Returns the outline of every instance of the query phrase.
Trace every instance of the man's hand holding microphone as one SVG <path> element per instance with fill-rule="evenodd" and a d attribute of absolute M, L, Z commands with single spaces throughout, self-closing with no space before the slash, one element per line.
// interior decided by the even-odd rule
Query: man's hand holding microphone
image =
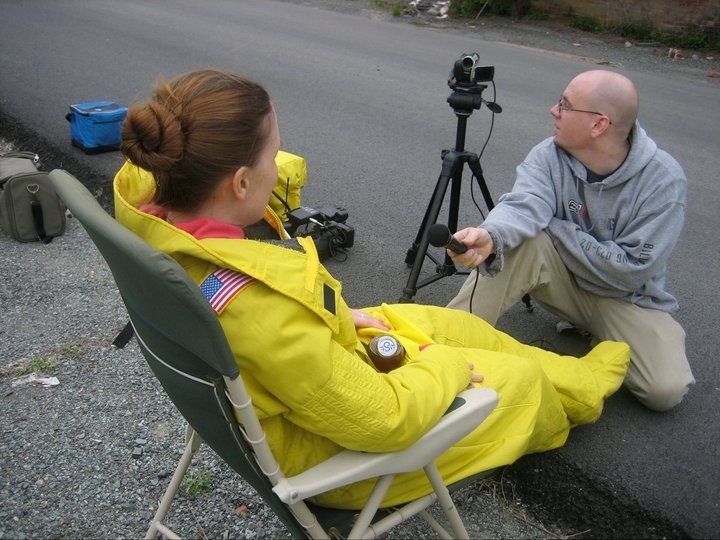
<path fill-rule="evenodd" d="M 447 249 L 448 253 L 455 263 L 471 268 L 477 267 L 484 262 L 491 262 L 494 257 L 494 243 L 487 230 L 477 227 L 471 227 L 463 229 L 452 235 L 448 227 L 437 223 L 428 228 L 428 239 L 430 244 L 436 247 L 443 247 Z"/>

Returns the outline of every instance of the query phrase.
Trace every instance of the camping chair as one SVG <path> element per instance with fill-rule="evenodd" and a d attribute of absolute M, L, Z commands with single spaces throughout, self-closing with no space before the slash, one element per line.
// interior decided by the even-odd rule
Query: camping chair
<path fill-rule="evenodd" d="M 132 323 L 142 354 L 175 406 L 187 422 L 185 450 L 148 530 L 146 538 L 178 536 L 163 522 L 194 454 L 203 441 L 259 493 L 294 537 L 327 538 L 331 536 L 374 538 L 414 515 L 421 514 L 440 535 L 449 538 L 467 538 L 466 530 L 434 462 L 436 457 L 476 428 L 496 406 L 497 394 L 491 389 L 476 388 L 462 392 L 440 422 L 416 443 L 404 451 L 391 453 L 369 453 L 345 451 L 296 476 L 285 477 L 272 454 L 217 316 L 197 286 L 171 257 L 154 249 L 110 216 L 83 185 L 66 171 L 55 169 L 48 174 L 51 182 L 71 213 L 83 226 L 111 269 Z M 313 496 L 356 481 L 376 477 L 378 481 L 364 508 L 359 513 L 318 507 L 306 501 Z M 377 510 L 395 475 L 423 468 L 435 491 L 398 509 Z M 439 500 L 452 529 L 449 533 L 426 510 L 435 500 Z"/>

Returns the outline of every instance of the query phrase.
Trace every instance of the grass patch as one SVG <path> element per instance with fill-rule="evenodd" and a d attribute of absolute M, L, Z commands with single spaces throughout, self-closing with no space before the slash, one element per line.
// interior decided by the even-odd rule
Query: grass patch
<path fill-rule="evenodd" d="M 83 348 L 80 345 L 74 344 L 72 345 L 66 345 L 61 348 L 60 353 L 63 357 L 70 359 L 76 359 L 82 356 L 84 352 Z"/>
<path fill-rule="evenodd" d="M 385 0 L 374 0 L 375 6 L 381 9 L 389 12 L 392 16 L 397 17 L 403 14 L 405 6 L 404 0 L 397 0 L 393 2 Z"/>
<path fill-rule="evenodd" d="M 450 5 L 450 9 L 449 13 L 451 18 L 475 18 L 482 13 L 499 16 L 504 16 L 516 18 L 524 16 L 532 10 L 531 0 L 453 0 Z"/>
<path fill-rule="evenodd" d="M 572 28 L 583 31 L 592 32 L 599 32 L 603 31 L 603 26 L 596 20 L 593 17 L 577 15 L 573 15 L 569 20 L 568 25 Z"/>
<path fill-rule="evenodd" d="M 26 359 L 1 370 L 0 371 L 0 378 L 5 377 L 14 378 L 36 372 L 47 374 L 57 366 L 57 362 L 51 359 L 45 358 L 41 356 L 34 356 L 29 359 Z"/>
<path fill-rule="evenodd" d="M 189 471 L 185 476 L 181 482 L 181 486 L 190 497 L 196 497 L 204 494 L 208 492 L 212 489 L 213 481 L 213 474 L 207 471 Z"/>
<path fill-rule="evenodd" d="M 0 379 L 20 377 L 34 372 L 48 374 L 53 370 L 64 360 L 78 360 L 85 354 L 86 350 L 81 344 L 66 344 L 64 345 L 54 346 L 45 351 L 41 354 L 35 355 L 29 358 L 23 358 L 9 365 L 0 368 Z"/>
<path fill-rule="evenodd" d="M 531 7 L 527 14 L 527 18 L 532 21 L 546 21 L 550 19 L 549 13 L 541 10 L 536 9 Z"/>
<path fill-rule="evenodd" d="M 673 47 L 712 51 L 720 51 L 720 33 L 717 29 L 692 27 L 681 33 L 673 33 L 661 32 L 652 27 L 649 23 L 622 23 L 624 24 L 601 28 L 597 31 L 614 34 L 629 40 L 651 42 L 656 42 Z"/>
<path fill-rule="evenodd" d="M 653 27 L 650 21 L 625 22 L 614 25 L 604 25 L 592 17 L 577 15 L 570 6 L 566 12 L 569 27 L 583 31 L 616 35 L 629 40 L 655 42 L 674 47 L 712 51 L 720 51 L 720 29 L 709 27 L 703 28 L 696 26 L 688 27 L 682 32 L 662 32 Z"/>

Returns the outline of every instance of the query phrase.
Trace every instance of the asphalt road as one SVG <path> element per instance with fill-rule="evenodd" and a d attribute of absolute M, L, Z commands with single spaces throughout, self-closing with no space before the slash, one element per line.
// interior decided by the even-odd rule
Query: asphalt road
<path fill-rule="evenodd" d="M 346 261 L 327 264 L 344 282 L 346 297 L 356 306 L 399 301 L 409 277 L 405 256 L 414 239 L 440 173 L 441 151 L 455 145 L 458 121 L 446 100 L 450 92 L 445 81 L 455 59 L 463 52 L 479 52 L 482 63 L 495 66 L 495 84 L 484 91 L 484 97 L 502 104 L 503 112 L 495 117 L 484 107 L 467 119 L 467 148 L 478 153 L 490 136 L 481 157 L 485 179 L 494 198 L 511 187 L 515 166 L 535 143 L 552 132 L 549 109 L 572 76 L 593 66 L 584 58 L 503 44 L 479 30 L 422 27 L 354 8 L 351 13 L 276 1 L 172 0 L 2 2 L 0 9 L 0 111 L 7 115 L 0 136 L 13 118 L 38 135 L 52 148 L 50 164 L 67 168 L 90 183 L 107 186 L 122 160 L 117 152 L 88 157 L 70 146 L 67 112 L 69 104 L 107 99 L 127 104 L 147 97 L 151 83 L 157 78 L 208 65 L 238 71 L 263 83 L 275 98 L 284 148 L 307 158 L 310 178 L 303 192 L 304 205 L 329 204 L 346 208 L 356 233 Z M 575 429 L 565 447 L 552 453 L 524 458 L 509 470 L 528 501 L 540 501 L 539 511 L 595 530 L 598 536 L 645 536 L 652 526 L 659 536 L 720 537 L 720 469 L 718 462 L 720 383 L 717 298 L 720 281 L 717 229 L 720 194 L 716 184 L 720 161 L 720 84 L 699 74 L 662 72 L 614 66 L 633 78 L 641 94 L 641 122 L 655 140 L 682 163 L 690 181 L 688 216 L 682 239 L 671 261 L 669 286 L 682 304 L 678 318 L 688 331 L 687 350 L 698 382 L 682 405 L 665 415 L 647 411 L 623 390 L 610 399 L 598 424 Z M 553 318 L 539 310 L 529 315 L 520 304 L 499 321 L 500 327 L 526 341 L 542 340 L 569 352 L 581 352 L 586 345 L 582 340 L 555 335 Z M 444 305 L 464 278 L 451 275 L 418 290 L 414 301 Z M 482 219 L 471 200 L 481 196 L 469 177 L 461 189 L 459 227 L 475 224 Z M 432 276 L 434 266 L 428 261 L 422 270 Z"/>

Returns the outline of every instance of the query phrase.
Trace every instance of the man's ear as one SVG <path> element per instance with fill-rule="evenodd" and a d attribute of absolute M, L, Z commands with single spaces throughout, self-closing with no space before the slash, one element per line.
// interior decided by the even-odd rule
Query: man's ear
<path fill-rule="evenodd" d="M 592 136 L 596 137 L 602 134 L 607 131 L 610 126 L 610 121 L 609 117 L 603 115 L 598 117 L 593 125 L 592 130 Z"/>
<path fill-rule="evenodd" d="M 233 175 L 231 184 L 233 195 L 240 200 L 246 200 L 250 184 L 248 174 L 249 176 L 249 167 L 243 166 L 236 170 Z"/>

